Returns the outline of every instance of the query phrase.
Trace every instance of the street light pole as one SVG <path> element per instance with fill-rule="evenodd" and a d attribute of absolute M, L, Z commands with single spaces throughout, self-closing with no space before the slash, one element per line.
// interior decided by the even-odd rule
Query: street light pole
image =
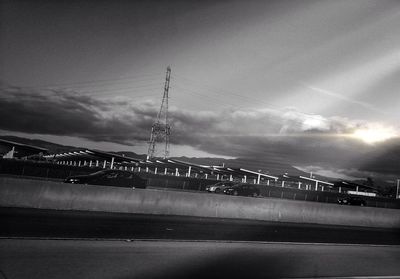
<path fill-rule="evenodd" d="M 396 195 L 396 199 L 400 198 L 399 197 L 399 191 L 400 179 L 397 179 L 397 184 Z"/>

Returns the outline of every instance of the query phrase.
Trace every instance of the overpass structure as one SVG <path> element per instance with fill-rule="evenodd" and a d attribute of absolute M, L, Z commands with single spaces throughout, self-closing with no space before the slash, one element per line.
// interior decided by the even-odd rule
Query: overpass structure
<path fill-rule="evenodd" d="M 83 149 L 78 151 L 74 151 L 48 155 L 43 156 L 47 159 L 61 165 L 94 167 L 108 169 L 117 169 L 156 174 L 157 175 L 167 175 L 179 177 L 198 178 L 225 181 L 233 181 L 245 183 L 269 185 L 274 186 L 296 188 L 300 190 L 331 191 L 360 195 L 376 196 L 377 190 L 373 187 L 343 180 L 334 182 L 328 181 L 314 177 L 300 176 L 295 176 L 287 174 L 279 175 L 272 175 L 268 173 L 241 168 L 227 167 L 223 165 L 201 165 L 170 158 L 163 159 L 159 158 L 148 159 L 144 158 L 135 158 L 119 154 L 90 149 Z"/>
<path fill-rule="evenodd" d="M 180 177 L 187 177 L 208 179 L 226 181 L 233 181 L 245 183 L 260 184 L 311 190 L 319 190 L 332 189 L 334 184 L 330 182 L 318 179 L 301 176 L 277 175 L 273 175 L 260 171 L 256 171 L 245 168 L 240 168 L 227 167 L 223 165 L 201 165 L 170 158 L 163 159 L 159 158 L 148 159 L 144 158 L 135 158 L 119 154 L 90 149 L 83 149 L 83 150 L 60 153 L 58 154 L 46 155 L 45 158 L 61 165 L 94 167 L 108 169 L 119 169 L 140 172 L 150 173 L 158 175 L 170 175 Z"/>
<path fill-rule="evenodd" d="M 376 196 L 377 192 L 376 188 L 368 185 L 365 185 L 353 182 L 347 181 L 342 180 L 342 181 L 335 182 L 334 186 L 338 189 L 338 192 L 342 192 L 344 191 L 350 194 L 360 195 L 367 196 L 372 196 L 372 197 Z"/>

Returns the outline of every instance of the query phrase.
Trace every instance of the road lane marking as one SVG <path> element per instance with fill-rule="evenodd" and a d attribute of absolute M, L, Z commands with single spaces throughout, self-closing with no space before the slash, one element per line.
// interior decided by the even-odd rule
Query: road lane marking
<path fill-rule="evenodd" d="M 140 238 L 74 238 L 52 237 L 8 237 L 0 236 L 0 240 L 19 240 L 55 240 L 78 241 L 103 241 L 142 242 L 174 242 L 213 243 L 223 243 L 254 244 L 268 244 L 291 245 L 305 245 L 328 246 L 345 246 L 378 247 L 391 247 L 400 248 L 400 244 L 379 244 L 357 243 L 338 243 L 320 242 L 322 243 L 314 242 L 285 242 L 263 241 L 245 241 L 223 240 L 203 240 L 181 239 L 162 239 Z"/>

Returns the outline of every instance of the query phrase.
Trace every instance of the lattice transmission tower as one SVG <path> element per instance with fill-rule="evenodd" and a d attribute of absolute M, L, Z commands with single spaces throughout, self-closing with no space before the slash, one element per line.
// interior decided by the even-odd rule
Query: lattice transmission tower
<path fill-rule="evenodd" d="M 155 157 L 157 142 L 163 142 L 165 147 L 163 157 L 168 159 L 169 154 L 170 128 L 168 110 L 168 101 L 169 95 L 168 97 L 171 69 L 168 65 L 166 73 L 166 77 L 164 87 L 164 92 L 162 101 L 160 109 L 157 116 L 156 122 L 152 126 L 151 134 L 149 142 L 148 152 L 147 155 L 147 159 L 151 159 Z"/>

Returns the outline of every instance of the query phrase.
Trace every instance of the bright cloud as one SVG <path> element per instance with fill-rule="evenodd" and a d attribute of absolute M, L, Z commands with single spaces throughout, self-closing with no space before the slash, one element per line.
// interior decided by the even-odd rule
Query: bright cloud
<path fill-rule="evenodd" d="M 365 142 L 365 143 L 372 144 L 385 141 L 399 136 L 399 134 L 391 127 L 385 127 L 381 125 L 377 124 L 373 124 L 368 127 L 357 129 L 355 130 L 351 136 L 355 138 L 359 139 Z"/>

